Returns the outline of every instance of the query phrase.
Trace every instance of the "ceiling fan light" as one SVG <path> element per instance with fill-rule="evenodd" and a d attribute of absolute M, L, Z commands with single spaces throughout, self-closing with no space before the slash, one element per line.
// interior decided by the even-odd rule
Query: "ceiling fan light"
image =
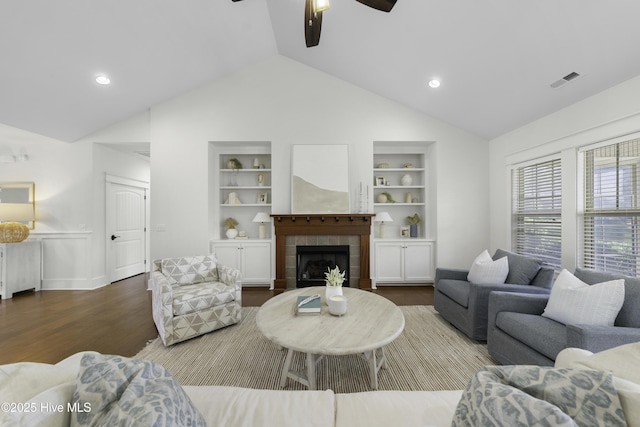
<path fill-rule="evenodd" d="M 440 81 L 436 79 L 433 79 L 429 81 L 428 84 L 431 88 L 438 88 L 440 85 Z"/>
<path fill-rule="evenodd" d="M 329 0 L 313 0 L 313 9 L 315 13 L 321 12 L 330 9 L 330 4 Z"/>

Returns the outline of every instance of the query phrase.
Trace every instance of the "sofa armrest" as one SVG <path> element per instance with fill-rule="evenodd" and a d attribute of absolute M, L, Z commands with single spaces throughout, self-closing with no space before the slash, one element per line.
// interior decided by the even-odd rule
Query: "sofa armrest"
<path fill-rule="evenodd" d="M 640 341 L 640 328 L 623 327 L 615 326 L 610 327 L 608 326 L 586 325 L 578 324 L 580 325 L 567 325 L 567 346 L 585 349 L 595 353 L 604 350 L 622 345 Z"/>
<path fill-rule="evenodd" d="M 439 280 L 443 279 L 460 280 L 467 281 L 467 277 L 469 273 L 469 270 L 457 269 L 449 269 L 437 268 L 436 271 L 434 283 L 437 284 Z"/>
<path fill-rule="evenodd" d="M 527 314 L 540 315 L 542 314 L 549 298 L 549 294 L 522 293 L 514 293 L 508 292 L 494 291 L 489 294 L 488 313 L 488 334 L 490 335 L 492 330 L 496 327 L 496 319 L 499 312 L 514 312 Z"/>

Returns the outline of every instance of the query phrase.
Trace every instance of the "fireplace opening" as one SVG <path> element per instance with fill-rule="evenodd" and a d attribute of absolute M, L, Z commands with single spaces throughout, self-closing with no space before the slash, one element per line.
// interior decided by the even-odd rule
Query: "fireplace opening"
<path fill-rule="evenodd" d="M 349 245 L 339 245 L 335 246 L 296 246 L 296 287 L 324 286 L 325 282 L 325 272 L 336 267 L 345 272 L 345 280 L 342 286 L 349 286 Z"/>

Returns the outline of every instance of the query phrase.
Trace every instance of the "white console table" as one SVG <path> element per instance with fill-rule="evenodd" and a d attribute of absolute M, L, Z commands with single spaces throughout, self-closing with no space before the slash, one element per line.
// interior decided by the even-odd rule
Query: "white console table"
<path fill-rule="evenodd" d="M 37 240 L 28 240 L 18 243 L 4 243 L 0 244 L 0 296 L 4 299 L 12 298 L 14 293 L 26 290 L 34 289 L 36 291 L 41 290 L 42 276 L 41 272 L 42 256 L 41 241 Z"/>

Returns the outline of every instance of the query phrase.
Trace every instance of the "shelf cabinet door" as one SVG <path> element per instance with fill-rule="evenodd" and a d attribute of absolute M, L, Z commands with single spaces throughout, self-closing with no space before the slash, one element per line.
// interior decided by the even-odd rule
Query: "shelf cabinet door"
<path fill-rule="evenodd" d="M 271 280 L 271 245 L 270 241 L 260 242 L 255 242 L 221 241 L 212 243 L 211 250 L 214 253 L 219 264 L 238 269 L 242 272 L 242 280 L 243 284 L 270 284 Z"/>
<path fill-rule="evenodd" d="M 403 245 L 397 242 L 391 243 L 381 243 L 379 242 L 375 244 L 375 276 L 377 282 L 400 282 L 404 281 L 404 276 Z"/>
<path fill-rule="evenodd" d="M 404 277 L 407 282 L 421 282 L 433 280 L 432 264 L 433 246 L 431 242 L 407 242 L 404 246 Z"/>
<path fill-rule="evenodd" d="M 271 276 L 271 268 L 270 243 L 250 242 L 242 243 L 241 258 L 243 277 L 243 282 L 248 283 L 269 284 Z"/>

